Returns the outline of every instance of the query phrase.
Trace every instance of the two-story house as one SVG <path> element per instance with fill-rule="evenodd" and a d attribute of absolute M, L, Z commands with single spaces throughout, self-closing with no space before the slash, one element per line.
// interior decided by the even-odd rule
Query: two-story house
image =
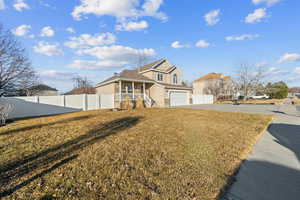
<path fill-rule="evenodd" d="M 200 78 L 199 78 L 193 82 L 193 94 L 198 95 L 213 95 L 215 99 L 215 100 L 220 99 L 232 99 L 232 98 L 234 94 L 234 85 L 232 80 L 230 76 L 226 76 L 220 73 L 210 73 Z"/>
<path fill-rule="evenodd" d="M 167 107 L 172 106 L 187 105 L 191 103 L 192 88 L 183 85 L 182 80 L 182 73 L 179 68 L 172 64 L 167 59 L 163 59 L 132 70 L 125 70 L 119 73 L 115 73 L 115 75 L 96 85 L 96 94 L 113 94 L 115 98 L 115 107 L 120 107 L 121 103 L 125 98 L 129 98 L 134 101 L 139 97 L 143 98 L 147 107 Z"/>

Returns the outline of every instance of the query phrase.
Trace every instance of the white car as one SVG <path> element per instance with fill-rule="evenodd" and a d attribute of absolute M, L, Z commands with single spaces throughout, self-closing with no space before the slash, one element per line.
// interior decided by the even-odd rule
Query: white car
<path fill-rule="evenodd" d="M 264 94 L 265 95 L 261 95 L 251 96 L 250 99 L 269 99 L 270 97 L 268 95 Z"/>

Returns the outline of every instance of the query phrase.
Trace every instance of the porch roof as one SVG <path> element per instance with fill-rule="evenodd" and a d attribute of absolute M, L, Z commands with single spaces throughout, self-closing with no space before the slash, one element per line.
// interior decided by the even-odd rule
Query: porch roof
<path fill-rule="evenodd" d="M 125 81 L 129 81 L 140 82 L 154 83 L 154 81 L 140 74 L 137 69 L 133 70 L 125 70 L 111 77 L 96 85 L 96 87 L 97 87 L 113 82 L 121 80 Z"/>

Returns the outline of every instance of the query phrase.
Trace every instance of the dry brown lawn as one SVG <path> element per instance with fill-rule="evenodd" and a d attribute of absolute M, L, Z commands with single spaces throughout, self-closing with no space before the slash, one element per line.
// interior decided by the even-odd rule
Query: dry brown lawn
<path fill-rule="evenodd" d="M 271 120 L 271 116 L 182 109 L 143 109 L 145 110 L 115 112 L 107 111 L 94 111 L 31 119 L 17 121 L 6 126 L 0 128 L 0 198 L 9 199 L 130 199 L 134 200 L 143 199 L 184 199 L 202 200 L 217 199 L 224 188 L 231 180 L 231 176 Z"/>

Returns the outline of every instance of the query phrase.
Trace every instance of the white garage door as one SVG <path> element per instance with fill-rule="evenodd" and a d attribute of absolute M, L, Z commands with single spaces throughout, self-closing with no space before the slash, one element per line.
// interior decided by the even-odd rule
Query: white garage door
<path fill-rule="evenodd" d="M 188 93 L 184 92 L 171 92 L 170 95 L 170 105 L 173 106 L 177 106 L 188 105 Z"/>

